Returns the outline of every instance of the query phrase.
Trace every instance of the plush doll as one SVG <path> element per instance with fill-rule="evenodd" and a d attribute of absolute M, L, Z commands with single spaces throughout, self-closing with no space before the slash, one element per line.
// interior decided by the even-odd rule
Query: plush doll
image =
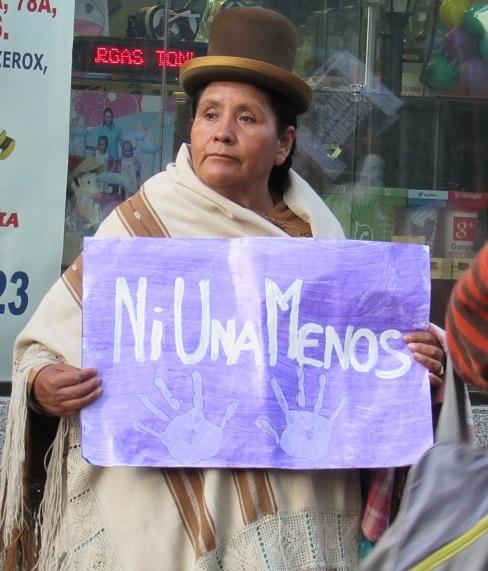
<path fill-rule="evenodd" d="M 105 168 L 93 156 L 82 161 L 70 174 L 68 178 L 69 187 L 73 194 L 75 203 L 74 208 L 74 215 L 75 215 L 84 235 L 91 235 L 96 229 L 101 221 L 100 209 L 96 199 L 99 190 L 97 186 L 97 175 Z"/>

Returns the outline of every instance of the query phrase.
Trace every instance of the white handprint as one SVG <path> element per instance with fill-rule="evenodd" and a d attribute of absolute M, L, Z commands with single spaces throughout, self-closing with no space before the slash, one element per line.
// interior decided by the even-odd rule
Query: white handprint
<path fill-rule="evenodd" d="M 184 465 L 193 465 L 215 456 L 221 448 L 224 428 L 237 411 L 235 402 L 229 405 L 219 426 L 212 424 L 205 418 L 203 408 L 204 404 L 202 380 L 199 371 L 193 371 L 192 378 L 194 391 L 193 406 L 190 410 L 171 419 L 162 411 L 145 395 L 138 395 L 146 409 L 150 411 L 154 416 L 165 423 L 169 423 L 164 431 L 157 430 L 143 423 L 137 423 L 137 430 L 155 437 L 167 448 L 172 457 Z M 173 396 L 163 379 L 157 377 L 153 384 L 159 389 L 165 401 L 173 411 L 178 411 L 181 407 L 181 402 Z"/>
<path fill-rule="evenodd" d="M 317 462 L 327 456 L 335 422 L 347 405 L 347 398 L 344 394 L 340 399 L 336 409 L 330 418 L 319 415 L 323 405 L 327 380 L 326 374 L 322 374 L 319 378 L 319 391 L 314 406 L 313 412 L 303 410 L 290 410 L 282 390 L 275 377 L 270 380 L 277 401 L 284 414 L 287 425 L 280 437 L 268 418 L 260 416 L 254 424 L 275 438 L 276 443 L 290 456 L 299 459 L 306 459 Z M 300 367 L 297 371 L 298 383 L 297 404 L 303 409 L 305 405 L 304 378 L 303 371 Z"/>

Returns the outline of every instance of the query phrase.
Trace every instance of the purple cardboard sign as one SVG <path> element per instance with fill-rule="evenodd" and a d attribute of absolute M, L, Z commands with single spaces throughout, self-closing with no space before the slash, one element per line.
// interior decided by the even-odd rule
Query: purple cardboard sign
<path fill-rule="evenodd" d="M 410 244 L 287 238 L 198 239 L 98 238 L 85 239 L 83 289 L 83 367 L 95 366 L 103 380 L 102 398 L 82 411 L 82 453 L 92 464 L 174 467 L 269 467 L 295 469 L 397 466 L 413 464 L 432 443 L 430 390 L 427 370 L 413 360 L 402 338 L 405 333 L 425 328 L 429 316 L 430 294 L 430 267 L 427 247 Z"/>

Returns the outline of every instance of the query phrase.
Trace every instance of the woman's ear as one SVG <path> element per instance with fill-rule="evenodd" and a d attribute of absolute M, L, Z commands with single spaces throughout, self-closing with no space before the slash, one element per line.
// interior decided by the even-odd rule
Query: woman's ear
<path fill-rule="evenodd" d="M 280 166 L 284 163 L 290 152 L 296 135 L 296 128 L 290 125 L 282 134 L 279 138 L 278 145 L 275 157 L 274 166 Z"/>

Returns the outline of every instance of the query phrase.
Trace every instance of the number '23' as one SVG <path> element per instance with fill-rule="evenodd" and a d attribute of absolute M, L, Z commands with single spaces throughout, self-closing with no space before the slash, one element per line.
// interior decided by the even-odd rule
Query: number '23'
<path fill-rule="evenodd" d="M 27 290 L 29 283 L 29 277 L 24 271 L 17 271 L 12 274 L 9 282 L 17 286 L 15 300 L 7 303 L 8 309 L 12 315 L 20 315 L 24 313 L 28 305 L 28 297 Z M 6 289 L 8 280 L 6 274 L 2 271 L 0 271 L 0 300 Z M 0 303 L 0 315 L 5 314 L 5 304 Z"/>

